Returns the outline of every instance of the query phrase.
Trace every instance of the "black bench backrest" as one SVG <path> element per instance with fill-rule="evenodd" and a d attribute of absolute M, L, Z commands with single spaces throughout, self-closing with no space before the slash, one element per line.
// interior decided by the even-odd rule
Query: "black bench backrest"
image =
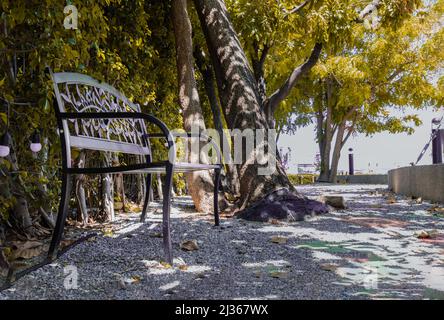
<path fill-rule="evenodd" d="M 58 121 L 66 147 L 68 167 L 71 161 L 71 148 L 116 152 L 139 155 L 148 155 L 152 152 L 146 138 L 146 128 L 143 120 L 135 119 L 74 119 Z M 101 83 L 89 76 L 76 73 L 53 73 L 52 76 L 57 104 L 57 113 L 81 113 L 140 112 L 140 106 L 131 102 L 120 92 L 108 84 Z"/>

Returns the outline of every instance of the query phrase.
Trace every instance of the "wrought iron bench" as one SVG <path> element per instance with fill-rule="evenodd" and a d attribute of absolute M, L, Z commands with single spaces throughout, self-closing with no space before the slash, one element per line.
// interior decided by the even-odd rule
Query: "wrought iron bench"
<path fill-rule="evenodd" d="M 48 253 L 48 259 L 53 260 L 57 257 L 57 253 L 63 232 L 67 215 L 73 175 L 84 174 L 112 174 L 117 173 L 146 174 L 146 189 L 143 209 L 141 215 L 141 222 L 145 222 L 146 212 L 150 201 L 149 197 L 152 186 L 151 181 L 152 173 L 166 173 L 163 197 L 163 244 L 167 263 L 172 263 L 172 252 L 170 222 L 170 204 L 172 189 L 173 174 L 178 173 L 205 170 L 214 170 L 214 213 L 215 225 L 219 226 L 218 201 L 218 188 L 220 180 L 221 166 L 221 153 L 216 143 L 203 135 L 192 135 L 188 133 L 174 133 L 160 120 L 152 115 L 141 112 L 140 106 L 131 102 L 121 93 L 109 85 L 100 82 L 86 75 L 74 73 L 54 73 L 50 72 L 53 82 L 57 105 L 55 109 L 62 151 L 62 192 L 56 224 Z M 114 152 L 134 155 L 142 160 L 134 164 L 94 168 L 77 168 L 72 165 L 72 148 L 83 149 L 104 152 Z M 217 164 L 204 164 L 176 162 L 176 146 L 175 141 L 176 137 L 187 138 L 199 138 L 211 143 L 216 153 L 217 159 Z M 150 139 L 163 139 L 167 140 L 169 160 L 153 162 L 152 157 Z M 161 132 L 148 133 L 147 124 L 157 127 Z"/>

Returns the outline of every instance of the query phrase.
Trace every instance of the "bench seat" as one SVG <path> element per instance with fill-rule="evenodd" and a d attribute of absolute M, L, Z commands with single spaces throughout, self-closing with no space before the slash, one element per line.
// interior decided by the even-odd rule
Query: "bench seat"
<path fill-rule="evenodd" d="M 219 168 L 219 165 L 206 164 L 186 163 L 184 162 L 174 163 L 174 173 L 181 173 L 201 171 L 215 170 Z M 124 173 L 132 174 L 155 173 L 166 173 L 165 163 L 161 162 L 151 162 L 149 168 L 130 171 Z"/>

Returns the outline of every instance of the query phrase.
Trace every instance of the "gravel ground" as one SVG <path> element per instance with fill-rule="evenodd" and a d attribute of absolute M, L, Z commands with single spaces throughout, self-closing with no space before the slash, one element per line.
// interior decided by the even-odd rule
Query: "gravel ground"
<path fill-rule="evenodd" d="M 160 232 L 160 204 L 154 204 L 145 224 L 139 224 L 137 214 L 120 215 L 112 233 L 108 232 L 73 248 L 53 264 L 41 268 L 20 279 L 10 288 L 0 293 L 0 299 L 379 299 L 383 298 L 444 299 L 444 218 L 432 215 L 426 210 L 433 206 L 427 203 L 417 203 L 401 197 L 394 198 L 383 191 L 384 186 L 341 186 L 316 185 L 301 187 L 300 191 L 314 198 L 322 194 L 340 194 L 346 198 L 349 208 L 297 223 L 257 223 L 234 219 L 222 219 L 222 227 L 213 228 L 211 217 L 194 213 L 189 198 L 179 198 L 175 200 L 172 211 L 174 267 L 162 263 L 163 253 Z M 186 240 L 197 240 L 198 250 L 187 252 L 180 249 L 180 244 Z M 432 239 L 419 240 L 415 235 L 418 231 L 437 229 Z"/>

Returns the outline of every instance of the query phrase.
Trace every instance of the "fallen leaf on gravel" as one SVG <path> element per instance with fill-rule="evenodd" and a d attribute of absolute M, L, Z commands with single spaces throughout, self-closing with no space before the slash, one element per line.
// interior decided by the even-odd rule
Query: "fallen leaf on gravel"
<path fill-rule="evenodd" d="M 160 232 L 156 232 L 154 233 L 150 233 L 149 236 L 153 238 L 163 238 L 162 234 Z"/>
<path fill-rule="evenodd" d="M 337 270 L 339 266 L 335 264 L 322 264 L 321 267 L 322 270 L 331 271 L 335 271 Z"/>
<path fill-rule="evenodd" d="M 164 261 L 160 262 L 160 263 L 163 267 L 168 269 L 173 267 L 170 265 L 172 264 L 170 264 L 166 262 L 162 262 Z"/>
<path fill-rule="evenodd" d="M 273 243 L 282 244 L 286 244 L 288 240 L 288 238 L 280 236 L 275 236 L 271 238 L 271 242 Z"/>
<path fill-rule="evenodd" d="M 282 224 L 282 222 L 276 219 L 272 219 L 271 218 L 270 223 L 274 225 L 278 225 Z"/>
<path fill-rule="evenodd" d="M 444 207 L 434 206 L 430 208 L 429 207 L 428 211 L 439 212 L 444 212 Z"/>
<path fill-rule="evenodd" d="M 113 230 L 109 229 L 106 229 L 102 231 L 105 238 L 106 237 L 113 237 L 114 235 Z"/>
<path fill-rule="evenodd" d="M 198 245 L 196 240 L 186 240 L 181 243 L 180 248 L 185 251 L 194 251 L 199 249 Z"/>
<path fill-rule="evenodd" d="M 143 263 L 145 267 L 150 268 L 158 268 L 162 267 L 161 263 L 155 260 L 142 260 L 142 264 Z"/>
<path fill-rule="evenodd" d="M 13 246 L 17 248 L 12 252 L 10 259 L 11 260 L 15 260 L 21 258 L 25 259 L 29 259 L 38 256 L 44 251 L 44 247 L 42 242 L 37 241 L 29 241 L 25 242 L 15 242 Z"/>
<path fill-rule="evenodd" d="M 418 239 L 426 239 L 430 238 L 430 234 L 429 233 L 425 231 L 422 231 L 420 232 L 416 235 Z"/>
<path fill-rule="evenodd" d="M 271 271 L 270 274 L 271 277 L 274 278 L 281 278 L 281 279 L 289 277 L 288 276 L 288 272 L 282 271 Z"/>
<path fill-rule="evenodd" d="M 178 269 L 182 271 L 184 271 L 188 270 L 188 266 L 184 265 L 179 265 Z"/>
<path fill-rule="evenodd" d="M 429 231 L 425 231 L 423 230 L 416 234 L 416 237 L 419 239 L 430 239 L 436 237 L 438 232 L 435 230 Z"/>
<path fill-rule="evenodd" d="M 444 215 L 444 207 L 434 206 L 426 210 L 429 212 L 435 215 L 440 215 L 438 216 Z"/>
<path fill-rule="evenodd" d="M 396 199 L 397 198 L 391 197 L 387 199 L 387 203 L 389 204 L 393 204 L 397 202 Z"/>
<path fill-rule="evenodd" d="M 415 234 L 418 239 L 432 239 L 437 237 L 438 236 L 438 232 L 439 231 L 435 230 L 428 231 L 423 230 L 416 234 Z"/>
<path fill-rule="evenodd" d="M 131 284 L 140 282 L 142 278 L 138 276 L 132 276 L 134 277 L 128 278 L 124 280 L 126 284 Z"/>

